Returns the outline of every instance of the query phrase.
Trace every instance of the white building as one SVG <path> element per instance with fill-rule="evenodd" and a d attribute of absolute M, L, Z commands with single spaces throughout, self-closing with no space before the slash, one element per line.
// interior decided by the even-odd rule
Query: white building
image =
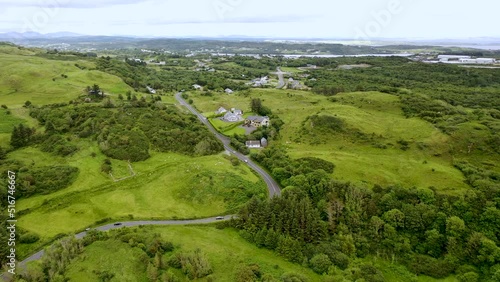
<path fill-rule="evenodd" d="M 493 64 L 497 61 L 495 59 L 491 58 L 478 58 L 477 61 L 478 64 Z"/>
<path fill-rule="evenodd" d="M 156 90 L 149 86 L 146 87 L 148 91 L 152 94 L 156 94 Z"/>
<path fill-rule="evenodd" d="M 234 92 L 232 89 L 226 88 L 225 91 L 227 94 L 233 94 Z"/>
<path fill-rule="evenodd" d="M 199 84 L 196 84 L 192 85 L 194 89 L 198 90 L 202 89 L 202 86 L 198 85 Z"/>

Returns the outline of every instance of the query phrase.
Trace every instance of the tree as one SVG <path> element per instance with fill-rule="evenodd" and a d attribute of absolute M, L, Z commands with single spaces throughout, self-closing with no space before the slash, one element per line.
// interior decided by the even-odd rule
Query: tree
<path fill-rule="evenodd" d="M 316 254 L 309 262 L 312 270 L 319 274 L 322 274 L 327 272 L 332 263 L 327 255 L 323 254 Z"/>
<path fill-rule="evenodd" d="M 6 158 L 7 154 L 6 150 L 1 147 L 0 148 L 0 160 L 2 160 Z"/>
<path fill-rule="evenodd" d="M 251 101 L 251 106 L 250 104 L 251 110 L 251 111 L 257 114 L 259 114 L 261 112 L 262 108 L 262 104 L 261 100 L 257 98 L 253 98 Z"/>
<path fill-rule="evenodd" d="M 32 137 L 35 132 L 34 128 L 25 127 L 23 124 L 19 124 L 19 126 L 13 128 L 13 132 L 12 132 L 10 144 L 15 148 L 20 148 L 29 145 Z"/>

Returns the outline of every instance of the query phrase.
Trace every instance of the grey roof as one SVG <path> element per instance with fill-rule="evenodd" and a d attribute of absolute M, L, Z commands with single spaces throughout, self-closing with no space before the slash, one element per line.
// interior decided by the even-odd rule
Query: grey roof
<path fill-rule="evenodd" d="M 258 146 L 256 145 L 260 146 L 261 145 L 260 141 L 246 141 L 246 146 Z"/>
<path fill-rule="evenodd" d="M 250 116 L 246 119 L 252 121 L 262 122 L 267 119 L 268 121 L 269 119 L 269 117 L 265 116 L 264 117 L 260 116 Z"/>

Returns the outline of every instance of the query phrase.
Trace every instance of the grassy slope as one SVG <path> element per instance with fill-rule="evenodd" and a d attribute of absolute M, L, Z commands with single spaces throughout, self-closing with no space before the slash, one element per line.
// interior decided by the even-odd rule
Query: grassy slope
<path fill-rule="evenodd" d="M 0 80 L 0 104 L 5 104 L 11 107 L 18 107 L 28 100 L 37 105 L 54 103 L 67 102 L 77 97 L 82 94 L 85 87 L 97 83 L 108 93 L 113 94 L 124 93 L 129 90 L 133 90 L 119 78 L 99 71 L 81 70 L 75 66 L 75 63 L 89 67 L 93 67 L 91 62 L 79 60 L 69 61 L 62 61 L 50 60 L 30 55 L 25 53 L 21 54 L 12 54 L 13 51 L 0 46 L 0 73 L 2 73 Z M 68 76 L 68 78 L 61 78 L 62 73 Z"/>
<path fill-rule="evenodd" d="M 401 183 L 405 186 L 414 186 L 423 187 L 434 186 L 444 191 L 467 189 L 462 174 L 452 166 L 452 159 L 447 153 L 449 148 L 445 143 L 450 139 L 430 124 L 417 118 L 406 119 L 403 115 L 398 98 L 394 96 L 375 92 L 363 93 L 345 93 L 337 96 L 338 102 L 328 101 L 326 97 L 315 95 L 309 92 L 288 90 L 282 91 L 271 89 L 254 89 L 251 96 L 262 99 L 264 105 L 271 108 L 285 123 L 282 133 L 282 143 L 287 145 L 290 153 L 293 157 L 314 156 L 329 160 L 337 165 L 333 176 L 337 179 L 370 185 L 376 184 L 385 185 Z M 383 136 L 384 143 L 396 145 L 385 149 L 378 149 L 368 144 L 354 143 L 350 140 L 331 136 L 318 136 L 327 144 L 309 145 L 314 136 L 300 136 L 300 130 L 305 119 L 313 114 L 323 114 L 334 115 L 345 120 L 350 127 L 358 129 L 368 135 L 374 134 Z M 207 97 L 191 95 L 199 109 L 205 112 L 212 111 L 222 104 L 229 104 L 248 110 L 251 98 L 238 95 Z M 399 138 L 412 142 L 410 150 L 402 151 L 397 145 Z M 422 143 L 426 148 L 419 150 L 416 143 Z"/>
<path fill-rule="evenodd" d="M 264 249 L 260 249 L 240 237 L 236 231 L 231 229 L 219 230 L 212 226 L 169 226 L 167 227 L 145 227 L 149 233 L 160 233 L 165 240 L 173 243 L 176 247 L 176 251 L 192 251 L 200 248 L 206 255 L 213 268 L 213 275 L 214 281 L 235 281 L 237 272 L 242 266 L 250 264 L 259 264 L 262 274 L 269 274 L 278 279 L 284 273 L 294 272 L 303 274 L 311 281 L 322 281 L 322 277 L 299 265 L 288 262 L 271 251 Z M 145 275 L 144 263 L 139 260 L 139 252 L 127 244 L 115 241 L 107 241 L 105 242 L 96 242 L 85 249 L 84 254 L 71 264 L 66 273 L 68 278 L 72 281 L 97 281 L 97 277 L 92 271 L 107 271 L 116 275 L 112 281 L 148 281 Z M 417 276 L 409 272 L 405 267 L 382 260 L 373 258 L 367 258 L 356 261 L 360 263 L 371 263 L 384 273 L 385 281 L 392 282 L 406 281 L 433 282 L 454 282 L 458 280 L 454 277 L 449 277 L 445 279 L 435 279 L 424 276 Z"/>
<path fill-rule="evenodd" d="M 321 281 L 319 276 L 310 270 L 299 265 L 290 263 L 284 260 L 271 251 L 257 248 L 240 237 L 236 231 L 227 229 L 219 230 L 211 226 L 171 226 L 167 227 L 147 227 L 151 232 L 160 233 L 165 240 L 170 241 L 181 251 L 191 251 L 200 248 L 206 255 L 213 268 L 213 281 L 235 281 L 237 270 L 244 265 L 255 263 L 259 264 L 262 273 L 268 273 L 278 278 L 283 274 L 289 272 L 301 273 L 309 277 L 311 281 Z M 93 270 L 107 270 L 119 274 L 111 281 L 146 281 L 134 266 L 138 264 L 137 257 L 132 256 L 134 250 L 122 243 L 114 243 L 109 246 L 99 243 L 88 247 L 84 254 L 85 260 L 76 261 L 69 268 L 67 275 L 72 281 L 97 281 L 88 279 L 95 276 L 91 274 Z M 120 265 L 125 266 L 120 269 Z M 108 251 L 111 247 L 112 252 Z"/>
<path fill-rule="evenodd" d="M 81 151 L 68 159 L 58 158 L 42 152 L 35 148 L 28 148 L 10 153 L 11 158 L 24 160 L 28 165 L 33 161 L 36 166 L 56 164 L 66 164 L 79 167 L 81 172 L 74 184 L 63 190 L 47 195 L 41 195 L 18 201 L 17 206 L 20 211 L 30 209 L 29 213 L 19 218 L 19 226 L 48 238 L 60 233 L 73 232 L 81 229 L 103 218 L 127 218 L 130 214 L 136 218 L 185 218 L 206 217 L 226 213 L 230 207 L 224 201 L 224 193 L 232 189 L 240 189 L 232 180 L 231 176 L 259 185 L 263 194 L 266 186 L 247 168 L 243 166 L 234 167 L 221 156 L 213 156 L 193 158 L 175 154 L 154 154 L 148 161 L 131 164 L 138 176 L 119 182 L 113 182 L 110 177 L 100 172 L 100 165 L 105 158 L 96 147 L 86 141 L 81 141 L 80 145 Z M 129 174 L 126 163 L 113 160 L 113 166 L 117 168 L 116 178 L 123 177 Z M 206 174 L 215 175 L 213 187 L 206 184 Z M 97 153 L 96 159 L 89 156 L 93 152 Z M 47 222 L 57 222 L 57 224 L 47 224 Z"/>

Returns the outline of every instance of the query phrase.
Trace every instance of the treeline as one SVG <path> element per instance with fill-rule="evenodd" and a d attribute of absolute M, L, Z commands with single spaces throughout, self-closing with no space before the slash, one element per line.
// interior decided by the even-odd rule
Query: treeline
<path fill-rule="evenodd" d="M 500 85 L 500 79 L 495 69 L 476 69 L 444 64 L 428 64 L 411 61 L 405 58 L 337 58 L 336 65 L 347 64 L 367 64 L 371 66 L 367 68 L 355 68 L 348 70 L 321 69 L 313 71 L 311 77 L 316 80 L 309 80 L 305 83 L 316 93 L 324 95 L 334 95 L 340 92 L 367 91 L 379 91 L 389 93 L 397 93 L 399 89 L 409 89 L 413 92 L 427 95 L 432 98 L 442 100 L 452 105 L 459 105 L 470 108 L 490 108 L 500 110 L 500 98 L 497 94 L 497 89 Z"/>
<path fill-rule="evenodd" d="M 97 142 L 102 152 L 109 157 L 122 160 L 139 161 L 149 158 L 149 150 L 153 149 L 164 152 L 176 152 L 184 154 L 200 156 L 214 154 L 223 150 L 222 144 L 194 117 L 182 114 L 173 108 L 164 108 L 164 106 L 153 101 L 149 102 L 144 101 L 145 108 L 132 108 L 126 104 L 114 111 L 100 107 L 81 105 L 62 106 L 58 105 L 46 106 L 39 108 L 31 107 L 30 115 L 38 120 L 46 129 L 45 133 L 38 138 L 41 149 L 63 155 L 74 152 L 77 148 L 68 141 L 75 137 L 65 137 L 69 134 L 75 135 L 81 138 L 91 138 Z"/>
<path fill-rule="evenodd" d="M 460 195 L 446 195 L 438 192 L 433 188 L 406 188 L 398 186 L 384 187 L 376 186 L 369 190 L 352 184 L 333 181 L 324 168 L 332 166 L 326 163 L 311 168 L 311 164 L 320 164 L 321 161 L 308 160 L 299 165 L 278 148 L 268 148 L 253 157 L 271 171 L 274 177 L 285 187 L 282 197 L 264 201 L 254 200 L 241 210 L 238 219 L 233 223 L 243 237 L 261 247 L 272 249 L 289 260 L 307 265 L 319 273 L 325 273 L 334 278 L 351 277 L 359 266 L 354 263 L 354 259 L 375 256 L 404 265 L 413 273 L 426 275 L 436 278 L 443 278 L 455 273 L 460 281 L 498 281 L 500 275 L 500 180 L 497 174 L 488 174 L 491 183 L 487 185 L 478 185 Z M 366 281 L 384 281 L 380 271 L 366 268 L 366 275 L 374 275 Z M 480 173 L 463 166 L 462 170 L 469 170 L 472 178 Z"/>
<path fill-rule="evenodd" d="M 123 81 L 138 91 L 147 92 L 146 86 L 150 86 L 154 89 L 161 90 L 167 92 L 193 89 L 192 84 L 198 84 L 205 87 L 208 90 L 213 90 L 222 91 L 227 88 L 235 90 L 243 90 L 249 87 L 242 82 L 236 82 L 231 79 L 231 75 L 227 75 L 223 73 L 199 72 L 193 71 L 186 67 L 185 69 L 173 69 L 169 67 L 164 67 L 160 70 L 149 68 L 143 64 L 132 60 L 127 60 L 127 62 L 120 61 L 109 57 L 99 57 L 96 62 L 97 69 L 117 76 L 123 79 Z"/>

